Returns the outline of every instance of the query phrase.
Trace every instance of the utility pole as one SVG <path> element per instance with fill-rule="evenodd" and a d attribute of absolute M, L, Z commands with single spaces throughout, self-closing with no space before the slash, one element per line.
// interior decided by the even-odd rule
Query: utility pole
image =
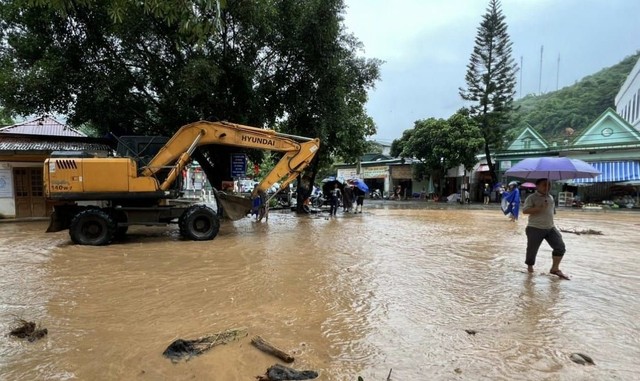
<path fill-rule="evenodd" d="M 559 78 L 560 60 L 560 54 L 558 54 L 557 65 L 557 70 L 556 87 L 556 92 L 559 88 Z"/>
<path fill-rule="evenodd" d="M 540 54 L 540 59 L 539 78 L 539 84 L 538 95 L 541 95 L 541 89 L 542 75 L 543 57 L 543 45 L 541 45 Z"/>
<path fill-rule="evenodd" d="M 522 89 L 522 84 L 523 72 L 522 74 L 523 68 L 523 56 L 521 56 L 520 59 L 520 75 L 519 92 L 520 98 L 524 97 L 523 96 Z"/>

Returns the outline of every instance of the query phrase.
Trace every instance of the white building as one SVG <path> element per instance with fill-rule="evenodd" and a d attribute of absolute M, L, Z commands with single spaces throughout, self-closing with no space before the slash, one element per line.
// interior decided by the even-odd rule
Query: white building
<path fill-rule="evenodd" d="M 616 111 L 621 116 L 635 128 L 635 129 L 640 131 L 640 58 L 634 66 L 615 98 Z"/>

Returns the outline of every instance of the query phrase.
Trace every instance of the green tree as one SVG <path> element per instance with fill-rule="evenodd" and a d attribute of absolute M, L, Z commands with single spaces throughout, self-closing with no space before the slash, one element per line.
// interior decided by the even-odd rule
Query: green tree
<path fill-rule="evenodd" d="M 321 141 L 320 161 L 327 161 L 336 156 L 357 157 L 364 151 L 367 136 L 375 134 L 375 125 L 364 109 L 368 91 L 378 78 L 380 61 L 360 57 L 361 46 L 355 37 L 346 33 L 343 23 L 344 0 L 314 0 L 232 1 L 188 0 L 185 8 L 172 6 L 169 0 L 128 1 L 114 0 L 99 2 L 84 0 L 7 0 L 0 2 L 0 70 L 0 102 L 12 112 L 19 114 L 64 113 L 72 126 L 90 125 L 100 134 L 111 131 L 117 134 L 171 134 L 182 125 L 200 119 L 216 118 L 255 126 L 265 126 L 304 136 L 319 137 Z M 212 168 L 229 168 L 229 153 L 238 149 L 218 147 L 197 150 L 196 157 L 214 185 L 227 176 Z M 315 176 L 318 165 L 314 164 L 311 176 Z M 259 161 L 260 153 L 251 157 Z"/>
<path fill-rule="evenodd" d="M 493 180 L 497 179 L 495 168 L 490 156 L 492 147 L 500 148 L 502 144 L 510 114 L 513 108 L 513 98 L 515 90 L 517 66 L 512 57 L 512 45 L 507 30 L 507 25 L 498 0 L 490 0 L 489 4 L 478 29 L 475 41 L 475 45 L 468 64 L 465 79 L 467 87 L 460 89 L 460 94 L 463 99 L 472 102 L 470 109 L 471 114 L 477 121 L 484 139 L 484 150 Z"/>
<path fill-rule="evenodd" d="M 470 117 L 467 110 L 462 109 L 448 119 L 438 119 L 432 118 L 416 121 L 413 129 L 405 131 L 402 138 L 394 141 L 395 147 L 403 147 L 398 156 L 412 157 L 420 161 L 413 170 L 417 178 L 426 178 L 430 173 L 435 172 L 443 173 L 448 169 L 462 165 L 469 171 L 476 163 L 476 155 L 481 149 L 484 142 L 481 131 L 474 119 Z"/>
<path fill-rule="evenodd" d="M 0 127 L 6 126 L 14 124 L 14 122 L 10 114 L 4 108 L 0 107 Z"/>

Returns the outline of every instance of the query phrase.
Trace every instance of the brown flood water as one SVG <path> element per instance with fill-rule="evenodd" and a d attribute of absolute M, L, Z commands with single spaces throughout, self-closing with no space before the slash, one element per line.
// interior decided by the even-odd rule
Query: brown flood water
<path fill-rule="evenodd" d="M 272 213 L 267 224 L 247 220 L 225 223 L 217 239 L 207 242 L 180 241 L 176 229 L 137 228 L 126 242 L 104 247 L 71 246 L 66 232 L 45 235 L 46 223 L 0 223 L 0 380 L 251 380 L 279 361 L 251 347 L 248 339 L 257 333 L 296 356 L 294 368 L 318 370 L 321 380 L 384 380 L 392 367 L 392 380 L 640 380 L 640 214 L 621 211 L 600 212 L 560 211 L 555 220 L 560 227 L 602 230 L 604 236 L 564 234 L 568 249 L 562 268 L 574 278 L 567 282 L 541 273 L 550 269 L 550 249 L 543 243 L 534 277 L 524 273 L 525 219 L 512 225 L 498 210 L 436 210 L 377 204 L 360 215 L 331 219 Z M 174 365 L 160 354 L 175 338 L 192 338 L 243 325 L 249 329 L 249 338 L 217 348 L 189 361 Z M 6 337 L 15 317 L 38 321 L 50 331 L 48 337 L 33 344 Z M 571 352 L 583 352 L 594 358 L 596 367 L 580 366 L 569 361 Z M 465 328 L 479 331 L 474 337 L 467 334 Z"/>

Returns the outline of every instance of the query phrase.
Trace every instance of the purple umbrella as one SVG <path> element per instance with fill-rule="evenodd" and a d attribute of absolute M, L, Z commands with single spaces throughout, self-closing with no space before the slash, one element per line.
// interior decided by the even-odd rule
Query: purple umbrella
<path fill-rule="evenodd" d="M 600 173 L 598 170 L 589 164 L 581 160 L 564 157 L 542 157 L 540 158 L 528 158 L 521 161 L 505 172 L 505 175 L 527 179 L 531 179 L 546 178 L 550 180 L 561 180 L 581 178 L 596 178 Z"/>

